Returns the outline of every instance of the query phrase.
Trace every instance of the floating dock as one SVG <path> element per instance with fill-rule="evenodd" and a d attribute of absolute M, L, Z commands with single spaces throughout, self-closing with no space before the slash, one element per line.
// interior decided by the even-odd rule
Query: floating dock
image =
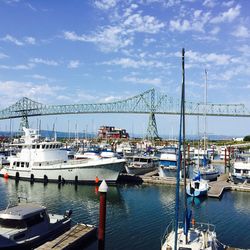
<path fill-rule="evenodd" d="M 35 249 L 40 250 L 49 250 L 47 249 L 63 250 L 76 249 L 76 248 L 81 246 L 81 248 L 82 248 L 96 238 L 97 228 L 91 225 L 87 225 L 80 223 L 82 224 L 77 224 L 74 226 L 69 230 L 63 234 L 51 241 L 49 241 Z"/>
<path fill-rule="evenodd" d="M 220 198 L 223 193 L 224 190 L 230 190 L 232 186 L 232 184 L 228 182 L 229 175 L 227 174 L 221 174 L 217 179 L 217 181 L 215 181 L 209 182 L 210 189 L 208 191 L 208 197 L 216 198 Z"/>
<path fill-rule="evenodd" d="M 250 184 L 243 184 L 245 183 L 239 184 L 235 184 L 229 180 L 229 175 L 227 172 L 226 174 L 222 174 L 218 177 L 216 181 L 213 181 L 209 182 L 210 189 L 209 189 L 208 193 L 208 197 L 215 198 L 221 198 L 224 191 L 228 190 L 239 191 L 243 191 L 250 192 Z M 177 178 L 173 177 L 162 178 L 156 175 L 155 176 L 155 172 L 153 172 L 140 176 L 133 175 L 127 174 L 121 174 L 118 180 L 122 183 L 141 184 L 153 184 L 172 185 L 176 185 L 176 179 Z M 180 185 L 184 185 L 183 180 L 180 180 Z M 189 179 L 187 179 L 187 182 L 189 182 Z"/>

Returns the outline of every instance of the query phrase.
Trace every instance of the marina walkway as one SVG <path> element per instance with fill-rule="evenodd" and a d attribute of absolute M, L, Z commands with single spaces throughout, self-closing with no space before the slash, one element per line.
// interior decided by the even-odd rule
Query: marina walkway
<path fill-rule="evenodd" d="M 50 249 L 61 250 L 75 249 L 81 245 L 83 246 L 90 242 L 90 241 L 96 237 L 96 235 L 97 229 L 94 227 L 90 225 L 82 224 L 78 224 L 74 226 L 69 230 L 55 239 L 51 241 L 49 241 L 37 248 L 35 249 L 40 250 L 46 250 Z"/>

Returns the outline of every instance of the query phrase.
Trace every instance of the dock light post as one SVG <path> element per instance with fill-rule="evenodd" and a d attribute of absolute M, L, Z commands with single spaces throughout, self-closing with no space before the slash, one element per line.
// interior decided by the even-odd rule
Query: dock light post
<path fill-rule="evenodd" d="M 106 196 L 108 189 L 108 187 L 104 179 L 99 187 L 100 196 L 100 200 L 99 222 L 98 235 L 98 250 L 104 250 L 105 248 L 105 231 L 106 213 Z"/>

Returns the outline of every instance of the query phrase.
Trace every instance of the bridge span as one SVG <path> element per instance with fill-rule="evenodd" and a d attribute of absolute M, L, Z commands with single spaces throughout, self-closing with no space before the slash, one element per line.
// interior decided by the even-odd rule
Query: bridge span
<path fill-rule="evenodd" d="M 32 100 L 26 97 L 24 97 L 12 105 L 0 111 L 0 120 L 16 118 L 21 118 L 27 127 L 28 123 L 28 117 L 35 116 L 55 115 L 78 114 L 101 113 L 128 113 L 149 114 L 148 136 L 152 138 L 154 137 L 158 137 L 157 127 L 156 125 L 155 114 L 164 114 L 173 115 L 180 114 L 180 101 L 162 93 L 156 92 L 155 89 L 151 89 L 142 93 L 127 99 L 106 103 L 84 104 L 60 105 L 53 105 L 43 104 Z M 185 111 L 187 115 L 204 115 L 205 112 L 207 116 L 217 116 L 240 117 L 250 117 L 250 113 L 244 104 L 222 104 L 186 102 Z"/>

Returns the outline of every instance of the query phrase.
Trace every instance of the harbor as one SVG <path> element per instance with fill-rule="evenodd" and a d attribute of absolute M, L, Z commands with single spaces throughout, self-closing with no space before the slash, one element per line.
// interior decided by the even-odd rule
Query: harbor
<path fill-rule="evenodd" d="M 175 185 L 143 185 L 119 184 L 116 186 L 110 186 L 107 195 L 106 241 L 106 249 L 136 249 L 140 250 L 145 249 L 150 245 L 151 249 L 160 249 L 160 239 L 165 227 L 171 220 L 173 214 L 175 189 Z M 16 182 L 10 179 L 7 181 L 2 178 L 0 180 L 0 193 L 2 198 L 0 204 L 1 208 L 5 208 L 10 200 L 16 199 L 17 196 L 27 194 L 32 201 L 41 203 L 47 206 L 50 211 L 56 213 L 64 213 L 65 209 L 72 209 L 72 220 L 76 222 L 81 222 L 92 225 L 98 226 L 99 222 L 99 197 L 94 186 L 82 185 L 77 186 L 70 184 L 61 185 L 50 183 L 46 185 L 42 183 L 34 183 L 33 185 L 25 181 Z M 249 236 L 248 231 L 244 230 L 249 224 L 249 193 L 245 192 L 230 192 L 224 192 L 222 199 L 209 198 L 205 199 L 196 198 L 187 200 L 192 206 L 194 216 L 195 220 L 213 222 L 216 227 L 219 240 L 224 244 L 232 247 L 245 249 L 249 248 Z M 93 250 L 97 248 L 98 242 L 95 241 L 83 249 Z"/>

